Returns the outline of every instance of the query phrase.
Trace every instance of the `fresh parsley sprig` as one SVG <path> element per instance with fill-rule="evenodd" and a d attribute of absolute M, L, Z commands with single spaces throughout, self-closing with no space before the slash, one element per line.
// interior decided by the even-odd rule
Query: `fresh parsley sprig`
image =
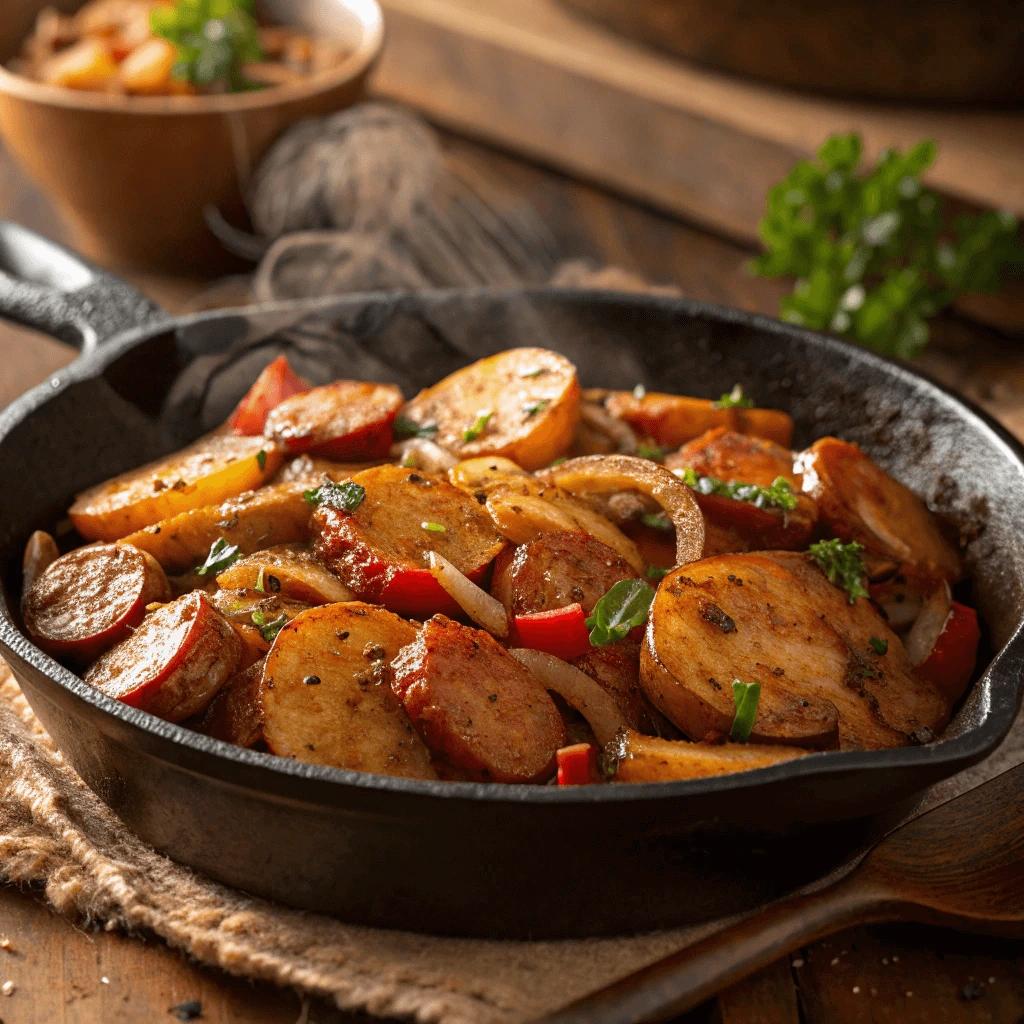
<path fill-rule="evenodd" d="M 272 643 L 281 630 L 289 621 L 287 616 L 283 613 L 276 619 L 268 622 L 264 613 L 261 609 L 257 609 L 252 612 L 251 617 L 252 622 L 259 630 L 264 640 Z"/>
<path fill-rule="evenodd" d="M 359 484 L 349 481 L 341 483 L 328 482 L 318 488 L 303 491 L 303 496 L 307 503 L 317 506 L 323 505 L 342 511 L 352 513 L 359 507 L 365 498 L 365 489 Z"/>
<path fill-rule="evenodd" d="M 711 403 L 712 408 L 719 409 L 741 408 L 746 409 L 754 408 L 754 401 L 746 395 L 742 386 L 737 383 L 733 388 L 731 392 L 723 394 L 719 399 Z"/>
<path fill-rule="evenodd" d="M 195 574 L 202 577 L 218 575 L 241 557 L 241 552 L 238 546 L 228 544 L 224 538 L 219 538 L 212 543 L 205 562 L 195 569 Z"/>
<path fill-rule="evenodd" d="M 394 435 L 398 438 L 417 438 L 433 440 L 436 436 L 440 427 L 436 424 L 422 425 L 404 416 L 397 416 L 393 425 Z"/>
<path fill-rule="evenodd" d="M 477 439 L 483 432 L 492 418 L 493 412 L 487 411 L 479 413 L 474 423 L 462 433 L 463 442 L 471 442 Z"/>
<path fill-rule="evenodd" d="M 755 719 L 760 697 L 761 683 L 744 683 L 737 679 L 733 681 L 732 687 L 735 709 L 735 716 L 730 732 L 730 740 L 741 742 L 745 742 L 749 739 Z"/>
<path fill-rule="evenodd" d="M 872 170 L 859 175 L 863 147 L 859 134 L 833 135 L 819 149 L 816 161 L 801 161 L 767 196 L 767 214 L 758 227 L 767 251 L 752 262 L 752 270 L 763 277 L 796 277 L 795 290 L 780 303 L 783 320 L 837 333 L 883 353 L 910 359 L 920 353 L 930 337 L 927 321 L 961 294 L 998 291 L 1004 275 L 1024 273 L 1024 247 L 1018 238 L 1018 220 L 1010 213 L 989 211 L 958 216 L 948 223 L 943 217 L 940 197 L 921 185 L 921 176 L 934 161 L 938 150 L 933 140 L 922 140 L 904 154 L 892 149 L 883 153 Z"/>
<path fill-rule="evenodd" d="M 597 647 L 606 646 L 623 639 L 634 628 L 645 623 L 655 596 L 655 590 L 641 579 L 630 579 L 618 582 L 598 601 L 585 623 L 590 632 L 590 644 Z"/>
<path fill-rule="evenodd" d="M 788 480 L 779 475 L 768 488 L 740 481 L 725 482 L 715 477 L 698 475 L 692 468 L 686 468 L 679 474 L 684 483 L 700 493 L 707 495 L 716 495 L 750 503 L 759 508 L 780 508 L 787 512 L 797 508 L 798 500 Z"/>
<path fill-rule="evenodd" d="M 859 542 L 844 543 L 838 539 L 830 539 L 811 544 L 808 551 L 831 583 L 847 591 L 850 605 L 855 603 L 857 598 L 865 598 L 869 596 L 865 583 L 866 573 L 862 555 L 864 548 Z"/>

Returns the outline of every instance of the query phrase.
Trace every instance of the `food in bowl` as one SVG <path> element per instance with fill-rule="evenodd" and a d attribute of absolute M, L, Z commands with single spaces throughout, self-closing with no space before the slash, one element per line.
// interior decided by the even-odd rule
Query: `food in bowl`
<path fill-rule="evenodd" d="M 960 549 L 922 501 L 848 441 L 824 436 L 800 453 L 790 450 L 794 423 L 783 411 L 758 408 L 738 389 L 714 401 L 644 391 L 581 390 L 574 365 L 555 351 L 523 347 L 481 359 L 406 401 L 394 385 L 342 380 L 312 389 L 280 357 L 266 368 L 224 426 L 181 451 L 88 489 L 76 498 L 68 517 L 83 544 L 61 553 L 50 534 L 36 532 L 26 547 L 22 614 L 27 635 L 109 697 L 225 741 L 316 764 L 409 778 L 502 783 L 614 784 L 708 777 L 762 767 L 820 752 L 926 744 L 938 737 L 973 676 L 979 638 L 977 614 L 952 596 L 965 574 Z"/>
<path fill-rule="evenodd" d="M 90 0 L 74 15 L 64 15 L 49 7 L 41 11 L 19 57 L 13 61 L 10 70 L 45 84 L 80 90 L 132 95 L 198 95 L 244 91 L 297 81 L 342 62 L 349 50 L 337 41 L 316 38 L 287 26 L 259 25 L 251 0 Z"/>

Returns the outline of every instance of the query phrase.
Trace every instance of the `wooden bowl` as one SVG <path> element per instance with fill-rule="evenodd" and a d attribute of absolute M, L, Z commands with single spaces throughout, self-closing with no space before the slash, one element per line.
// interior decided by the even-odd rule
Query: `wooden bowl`
<path fill-rule="evenodd" d="M 782 85 L 841 95 L 919 101 L 1020 103 L 1024 98 L 1024 5 L 1014 0 L 887 0 L 703 0 L 562 0 L 564 5 L 592 17 L 618 33 L 667 50 L 705 66 Z"/>
<path fill-rule="evenodd" d="M 40 9 L 49 5 L 68 12 L 80 7 L 83 0 L 0 0 L 5 11 L 0 20 L 0 136 L 20 164 L 51 196 L 73 230 L 76 246 L 103 265 L 131 268 L 209 271 L 225 265 L 225 254 L 204 223 L 204 207 L 215 203 L 229 219 L 238 214 L 251 170 L 275 138 L 292 123 L 307 117 L 324 115 L 357 101 L 383 42 L 383 15 L 376 0 L 264 0 L 258 7 L 272 21 L 351 43 L 352 53 L 336 67 L 299 82 L 254 92 L 200 97 L 119 96 L 46 86 L 10 72 L 2 66 L 18 52 Z"/>

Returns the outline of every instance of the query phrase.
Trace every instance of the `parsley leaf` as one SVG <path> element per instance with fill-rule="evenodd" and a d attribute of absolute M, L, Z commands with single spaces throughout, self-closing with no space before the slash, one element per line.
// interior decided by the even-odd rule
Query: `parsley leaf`
<path fill-rule="evenodd" d="M 648 459 L 654 461 L 661 461 L 666 456 L 666 450 L 652 442 L 646 441 L 639 441 L 636 453 L 638 457 Z"/>
<path fill-rule="evenodd" d="M 421 528 L 427 531 L 439 533 L 443 533 L 447 531 L 444 525 L 434 522 L 426 521 L 421 523 Z"/>
<path fill-rule="evenodd" d="M 393 428 L 395 436 L 399 438 L 420 438 L 432 440 L 436 437 L 439 428 L 437 424 L 422 425 L 404 416 L 397 416 L 394 421 Z"/>
<path fill-rule="evenodd" d="M 252 612 L 251 617 L 253 624 L 259 628 L 261 635 L 265 641 L 272 642 L 281 630 L 289 621 L 287 616 L 283 613 L 276 619 L 267 623 L 264 611 L 257 609 Z"/>
<path fill-rule="evenodd" d="M 541 411 L 547 405 L 547 400 L 541 400 L 535 403 L 528 403 L 523 405 L 523 412 L 528 416 L 532 417 Z"/>
<path fill-rule="evenodd" d="M 730 392 L 722 395 L 718 400 L 711 403 L 712 408 L 719 409 L 741 408 L 748 409 L 754 407 L 754 401 L 746 395 L 743 388 L 740 384 L 736 384 Z"/>
<path fill-rule="evenodd" d="M 597 602 L 592 613 L 585 621 L 587 628 L 591 630 L 590 639 L 592 646 L 606 646 L 622 639 L 633 629 L 646 621 L 656 591 L 639 578 L 619 581 Z"/>
<path fill-rule="evenodd" d="M 242 556 L 238 546 L 228 544 L 224 538 L 218 538 L 211 546 L 204 564 L 195 569 L 195 574 L 203 577 L 217 575 Z"/>
<path fill-rule="evenodd" d="M 647 567 L 646 574 L 649 579 L 661 580 L 668 574 L 673 571 L 672 568 L 659 567 L 651 565 Z"/>
<path fill-rule="evenodd" d="M 873 650 L 879 655 L 885 655 L 888 650 L 888 641 L 873 636 L 869 638 L 869 643 Z"/>
<path fill-rule="evenodd" d="M 946 223 L 939 196 L 921 185 L 920 176 L 935 160 L 937 149 L 933 140 L 922 140 L 904 154 L 887 149 L 868 173 L 858 177 L 862 156 L 862 139 L 855 133 L 830 137 L 819 150 L 816 161 L 801 161 L 767 196 L 767 214 L 758 227 L 767 251 L 752 262 L 753 272 L 766 277 L 795 276 L 797 286 L 781 303 L 781 319 L 820 330 L 829 330 L 881 352 L 905 358 L 919 355 L 930 337 L 927 321 L 961 294 L 998 291 L 1005 272 L 1020 274 L 1024 269 L 1024 247 L 1017 237 L 1018 223 L 1013 214 L 990 211 L 961 215 Z"/>
<path fill-rule="evenodd" d="M 177 61 L 172 69 L 173 78 L 200 86 L 223 84 L 231 91 L 246 91 L 262 87 L 246 79 L 242 71 L 242 64 L 266 59 L 260 44 L 253 0 L 176 0 L 172 6 L 158 6 L 150 12 L 150 27 L 153 34 L 168 40 L 177 47 Z"/>
<path fill-rule="evenodd" d="M 261 449 L 257 453 L 256 457 L 259 468 L 262 473 L 265 470 L 267 455 L 265 450 Z"/>
<path fill-rule="evenodd" d="M 257 592 L 265 592 L 265 583 L 264 579 L 265 573 L 265 567 L 261 565 L 254 588 Z"/>
<path fill-rule="evenodd" d="M 705 495 L 715 495 L 749 503 L 759 508 L 779 508 L 785 511 L 791 511 L 797 507 L 798 501 L 788 480 L 781 476 L 776 478 L 768 488 L 740 481 L 725 482 L 715 477 L 698 475 L 692 468 L 685 468 L 679 475 L 687 485 Z"/>
<path fill-rule="evenodd" d="M 645 513 L 640 518 L 640 522 L 645 526 L 655 529 L 666 531 L 674 530 L 674 526 L 666 513 Z"/>
<path fill-rule="evenodd" d="M 349 481 L 341 483 L 326 483 L 316 489 L 303 491 L 304 499 L 310 504 L 318 506 L 322 505 L 342 511 L 352 513 L 358 508 L 365 498 L 365 489 L 359 484 Z"/>
<path fill-rule="evenodd" d="M 755 720 L 761 689 L 761 683 L 744 683 L 739 680 L 734 680 L 732 686 L 734 703 L 736 710 L 734 719 L 730 732 L 730 739 L 740 742 L 746 742 L 749 738 Z"/>
<path fill-rule="evenodd" d="M 463 432 L 463 442 L 470 442 L 478 438 L 483 432 L 490 420 L 493 414 L 492 412 L 481 412 L 472 426 Z"/>
<path fill-rule="evenodd" d="M 865 569 L 861 554 L 865 548 L 858 542 L 844 544 L 838 539 L 831 539 L 811 544 L 808 550 L 830 582 L 848 592 L 850 605 L 854 604 L 857 598 L 870 596 L 864 584 Z"/>

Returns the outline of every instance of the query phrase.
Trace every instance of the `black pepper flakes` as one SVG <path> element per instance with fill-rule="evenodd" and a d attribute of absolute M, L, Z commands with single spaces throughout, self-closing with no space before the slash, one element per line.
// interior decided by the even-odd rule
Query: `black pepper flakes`
<path fill-rule="evenodd" d="M 488 695 L 488 700 L 492 703 L 497 701 L 498 697 L 499 696 L 495 693 Z"/>
<path fill-rule="evenodd" d="M 475 500 L 481 505 L 485 505 L 487 501 L 487 494 L 483 491 L 478 491 L 474 493 Z"/>
<path fill-rule="evenodd" d="M 965 1001 L 974 1001 L 981 998 L 983 994 L 983 990 L 980 985 L 974 982 L 969 982 L 963 986 L 961 993 L 961 998 Z"/>
<path fill-rule="evenodd" d="M 709 678 L 708 682 L 716 691 L 721 691 L 722 687 L 720 683 L 714 678 Z"/>
<path fill-rule="evenodd" d="M 418 483 L 422 482 L 423 478 L 419 474 L 415 473 L 410 473 L 408 477 L 408 481 L 412 483 Z"/>
<path fill-rule="evenodd" d="M 265 585 L 268 591 L 275 593 L 280 592 L 281 588 L 280 580 L 275 575 L 267 575 L 265 579 Z"/>
<path fill-rule="evenodd" d="M 305 685 L 313 686 L 314 685 L 320 685 L 321 681 L 320 677 L 316 675 L 308 675 L 304 677 L 303 681 Z"/>
<path fill-rule="evenodd" d="M 168 1012 L 174 1015 L 179 1022 L 188 1022 L 200 1019 L 202 1018 L 202 1003 L 198 1000 L 189 1000 L 176 1005 L 169 1008 Z"/>
<path fill-rule="evenodd" d="M 724 633 L 736 632 L 737 628 L 734 620 L 718 606 L 714 604 L 706 604 L 700 607 L 699 613 L 702 619 L 712 625 L 717 627 Z"/>

